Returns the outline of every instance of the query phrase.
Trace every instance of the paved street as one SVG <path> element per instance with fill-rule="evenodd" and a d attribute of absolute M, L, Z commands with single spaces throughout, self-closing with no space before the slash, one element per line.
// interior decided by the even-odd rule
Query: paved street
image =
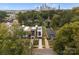
<path fill-rule="evenodd" d="M 37 48 L 33 49 L 33 50 L 32 54 L 35 55 L 56 55 L 56 54 L 53 50 L 52 52 L 52 48 L 46 48 L 40 49 Z"/>

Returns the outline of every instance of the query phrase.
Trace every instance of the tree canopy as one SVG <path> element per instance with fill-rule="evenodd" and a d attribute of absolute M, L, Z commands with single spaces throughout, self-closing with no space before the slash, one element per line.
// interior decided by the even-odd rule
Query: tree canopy
<path fill-rule="evenodd" d="M 1 22 L 5 21 L 3 19 L 9 15 L 6 14 L 8 13 L 4 11 L 0 11 L 0 22 Z"/>
<path fill-rule="evenodd" d="M 62 27 L 56 32 L 56 36 L 54 42 L 54 50 L 59 54 L 79 54 L 79 45 L 78 47 L 79 43 L 79 22 L 72 22 L 74 23 L 66 24 Z"/>

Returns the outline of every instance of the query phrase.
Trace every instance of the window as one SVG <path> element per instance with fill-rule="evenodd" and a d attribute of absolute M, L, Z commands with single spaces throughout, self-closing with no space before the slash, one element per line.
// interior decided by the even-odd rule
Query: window
<path fill-rule="evenodd" d="M 34 31 L 32 31 L 32 36 L 34 36 Z"/>
<path fill-rule="evenodd" d="M 38 32 L 38 35 L 41 36 L 41 32 Z"/>

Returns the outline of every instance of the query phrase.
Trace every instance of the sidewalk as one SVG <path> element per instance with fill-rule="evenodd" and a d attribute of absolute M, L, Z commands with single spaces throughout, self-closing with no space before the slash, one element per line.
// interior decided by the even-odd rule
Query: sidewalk
<path fill-rule="evenodd" d="M 45 48 L 50 48 L 49 44 L 47 39 L 45 37 Z"/>

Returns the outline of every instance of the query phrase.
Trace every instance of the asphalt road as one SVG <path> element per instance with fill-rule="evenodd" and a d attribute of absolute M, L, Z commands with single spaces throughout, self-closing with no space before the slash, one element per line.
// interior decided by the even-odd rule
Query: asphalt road
<path fill-rule="evenodd" d="M 35 55 L 56 55 L 56 54 L 53 50 L 52 52 L 52 48 L 46 48 L 40 49 L 37 48 L 33 49 L 33 50 L 32 54 Z"/>

